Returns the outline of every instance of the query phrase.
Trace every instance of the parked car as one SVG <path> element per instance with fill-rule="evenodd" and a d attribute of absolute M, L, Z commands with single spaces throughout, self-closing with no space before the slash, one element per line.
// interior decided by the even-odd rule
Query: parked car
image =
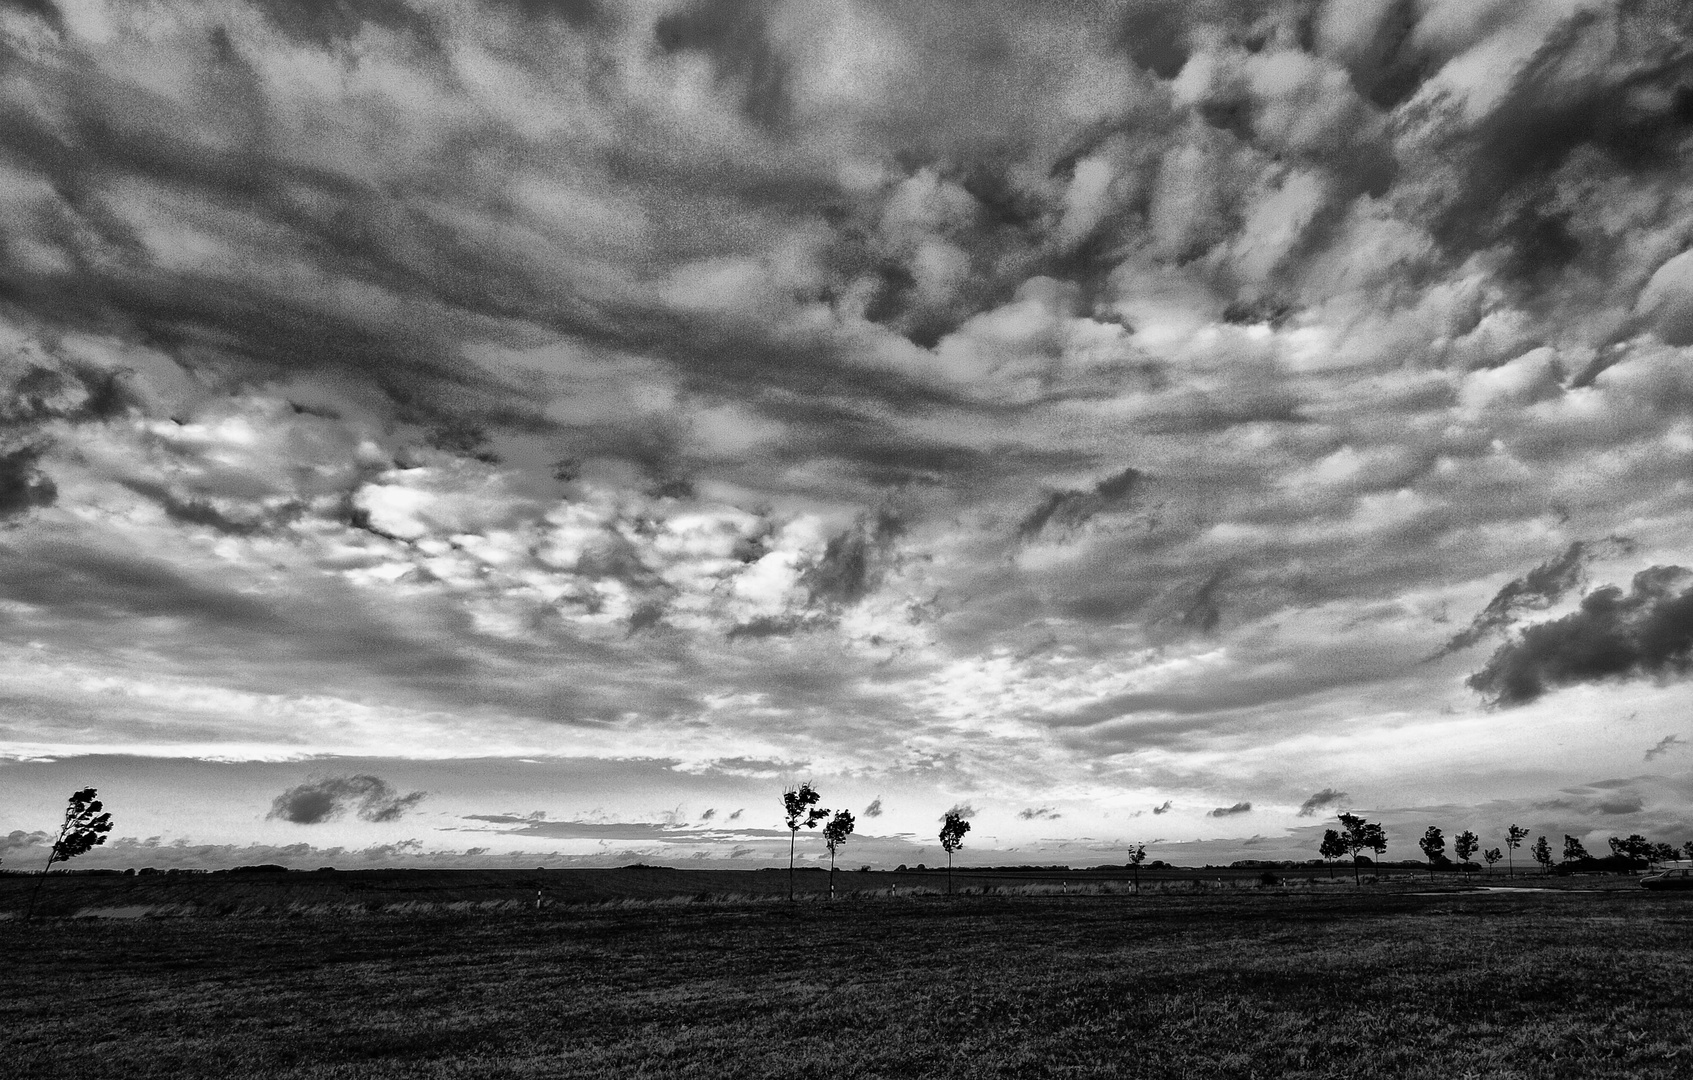
<path fill-rule="evenodd" d="M 1643 888 L 1658 890 L 1693 890 L 1693 869 L 1666 869 L 1645 876 L 1640 880 Z"/>

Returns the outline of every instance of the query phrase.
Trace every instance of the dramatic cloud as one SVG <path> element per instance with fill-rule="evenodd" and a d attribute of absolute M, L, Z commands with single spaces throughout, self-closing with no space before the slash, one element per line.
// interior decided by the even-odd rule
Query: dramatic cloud
<path fill-rule="evenodd" d="M 1247 813 L 1252 810 L 1252 804 L 1247 801 L 1241 801 L 1228 806 L 1215 808 L 1207 813 L 1206 817 L 1221 818 Z"/>
<path fill-rule="evenodd" d="M 1494 704 L 1512 706 L 1527 703 L 1556 687 L 1607 680 L 1680 675 L 1688 669 L 1693 652 L 1693 573 L 1680 566 L 1656 566 L 1635 575 L 1627 593 L 1613 584 L 1596 590 L 1582 600 L 1579 610 L 1564 617 L 1525 628 L 1517 639 L 1500 646 L 1482 670 L 1471 676 L 1467 684 Z"/>
<path fill-rule="evenodd" d="M 0 763 L 36 777 L 50 762 L 111 754 L 114 780 L 177 759 L 197 778 L 228 762 L 359 762 L 324 767 L 430 790 L 445 822 L 486 808 L 477 791 L 583 821 L 661 822 L 660 807 L 761 807 L 784 777 L 813 775 L 831 806 L 884 805 L 888 836 L 927 836 L 939 808 L 967 796 L 977 807 L 1085 806 L 1199 826 L 1209 807 L 1251 799 L 1254 820 L 1204 821 L 1209 833 L 1304 826 L 1303 795 L 1342 775 L 1360 802 L 1471 805 L 1532 774 L 1548 791 L 1603 760 L 1608 770 L 1685 716 L 1684 584 L 1660 595 L 1597 592 L 1588 581 L 1693 562 L 1693 7 L 1612 1 L 971 4 L 361 0 L 356 3 L 0 2 Z M 292 775 L 245 785 L 254 829 L 363 806 L 363 794 L 306 791 L 268 825 L 256 821 Z M 670 849 L 652 838 L 540 837 L 571 859 L 656 858 Z M 1625 736 L 1532 703 L 1557 686 L 1592 697 L 1584 716 L 1639 714 Z M 563 806 L 582 787 L 543 780 L 565 758 L 600 765 L 629 782 Z M 760 845 L 693 814 L 678 857 Z M 1081 845 L 1085 814 L 1040 829 Z"/>
<path fill-rule="evenodd" d="M 341 816 L 349 809 L 354 810 L 358 818 L 371 822 L 388 822 L 397 820 L 424 798 L 426 793 L 418 790 L 402 796 L 387 782 L 373 775 L 360 774 L 351 776 L 325 778 L 296 786 L 277 796 L 267 817 L 277 818 L 298 824 L 318 824 Z"/>
<path fill-rule="evenodd" d="M 1348 797 L 1347 792 L 1335 790 L 1331 788 L 1326 788 L 1313 794 L 1302 803 L 1297 813 L 1298 817 L 1307 817 L 1316 816 L 1318 811 L 1344 802 Z"/>

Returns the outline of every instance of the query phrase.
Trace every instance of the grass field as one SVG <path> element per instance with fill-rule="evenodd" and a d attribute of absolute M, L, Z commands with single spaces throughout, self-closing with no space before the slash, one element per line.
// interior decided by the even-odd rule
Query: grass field
<path fill-rule="evenodd" d="M 862 897 L 839 901 L 598 902 L 550 905 L 462 901 L 187 918 L 4 920 L 0 928 L 0 1071 L 9 1077 L 876 1077 L 1681 1077 L 1693 1064 L 1693 895 L 1651 894 L 1620 881 L 1544 891 L 1419 893 L 1414 887 L 1262 889 L 1177 885 L 1139 897 L 1111 894 Z"/>

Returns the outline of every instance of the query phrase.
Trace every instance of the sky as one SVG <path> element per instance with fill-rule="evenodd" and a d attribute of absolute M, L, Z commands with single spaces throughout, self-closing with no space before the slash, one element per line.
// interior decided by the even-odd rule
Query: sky
<path fill-rule="evenodd" d="M 118 828 L 78 865 L 783 865 L 782 790 L 805 781 L 858 822 L 843 864 L 939 863 L 938 821 L 950 809 L 971 821 L 961 863 L 1120 864 L 1137 844 L 1171 863 L 1310 857 L 1341 810 L 1384 822 L 1395 859 L 1431 824 L 1500 845 L 1507 823 L 1552 837 L 1693 839 L 1693 184 L 1693 10 L 1671 0 L 1151 0 L 1090 4 L 529 0 L 0 0 L 0 859 L 22 869 L 42 859 L 68 792 L 97 786 Z M 827 860 L 819 835 L 801 830 L 801 863 Z"/>

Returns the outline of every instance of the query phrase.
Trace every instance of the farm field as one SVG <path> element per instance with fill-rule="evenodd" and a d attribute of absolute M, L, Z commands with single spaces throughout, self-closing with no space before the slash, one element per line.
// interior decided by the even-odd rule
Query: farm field
<path fill-rule="evenodd" d="M 342 910 L 173 918 L 0 920 L 0 1044 L 9 1076 L 21 1077 L 1065 1077 L 1682 1077 L 1693 1054 L 1693 895 L 1651 894 L 1615 879 L 1562 888 L 1502 893 L 1402 886 L 1253 889 L 1173 883 L 1139 897 L 1113 893 L 866 896 L 834 902 L 619 900 L 572 904 L 378 905 Z"/>

